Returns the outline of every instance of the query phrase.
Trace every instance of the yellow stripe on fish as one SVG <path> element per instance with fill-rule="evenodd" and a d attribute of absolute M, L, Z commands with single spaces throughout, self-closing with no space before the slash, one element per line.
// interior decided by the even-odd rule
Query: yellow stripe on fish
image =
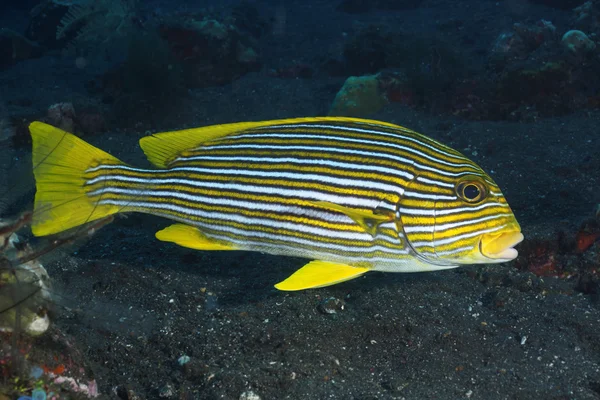
<path fill-rule="evenodd" d="M 156 234 L 158 239 L 201 250 L 249 250 L 314 259 L 276 287 L 282 290 L 296 290 L 325 286 L 352 279 L 372 270 L 395 272 L 429 271 L 456 267 L 462 264 L 504 262 L 517 256 L 513 247 L 524 238 L 514 215 L 497 185 L 480 167 L 455 150 L 411 130 L 385 122 L 352 118 L 321 117 L 227 124 L 155 134 L 141 139 L 140 144 L 149 160 L 160 169 L 142 169 L 131 167 L 74 136 L 44 123 L 34 122 L 30 126 L 33 142 L 33 163 L 37 189 L 32 229 L 37 236 L 57 233 L 115 213 L 136 211 L 165 217 L 178 222 Z"/>

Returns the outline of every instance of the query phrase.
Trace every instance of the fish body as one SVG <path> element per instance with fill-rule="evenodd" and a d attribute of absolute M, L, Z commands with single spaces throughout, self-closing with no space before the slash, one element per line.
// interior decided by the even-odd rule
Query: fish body
<path fill-rule="evenodd" d="M 229 124 L 155 134 L 141 139 L 140 146 L 157 169 L 135 168 L 65 132 L 40 122 L 32 122 L 33 158 L 37 189 L 32 229 L 35 235 L 52 234 L 118 212 L 141 212 L 161 216 L 178 222 L 156 234 L 158 239 L 201 250 L 247 250 L 314 259 L 277 287 L 286 291 L 329 285 L 359 276 L 368 271 L 411 272 L 453 268 L 463 264 L 502 262 L 517 257 L 513 246 L 523 238 L 514 215 L 497 185 L 480 167 L 458 152 L 436 141 L 406 128 L 384 122 L 351 118 L 323 117 Z"/>

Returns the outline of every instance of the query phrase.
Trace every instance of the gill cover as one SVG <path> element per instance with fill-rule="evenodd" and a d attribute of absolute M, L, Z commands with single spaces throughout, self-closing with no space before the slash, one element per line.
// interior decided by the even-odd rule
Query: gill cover
<path fill-rule="evenodd" d="M 409 182 L 405 189 L 404 195 L 400 199 L 397 206 L 397 215 L 398 221 L 397 226 L 399 238 L 406 241 L 405 246 L 407 246 L 414 256 L 427 263 L 432 264 L 440 264 L 436 258 L 434 245 L 435 225 L 435 214 L 436 202 L 434 198 L 435 193 L 432 193 L 427 199 L 411 197 L 410 193 L 416 191 L 419 187 L 423 193 L 422 184 L 416 184 L 417 176 L 415 173 L 415 178 Z M 428 194 L 431 189 L 427 188 Z"/>

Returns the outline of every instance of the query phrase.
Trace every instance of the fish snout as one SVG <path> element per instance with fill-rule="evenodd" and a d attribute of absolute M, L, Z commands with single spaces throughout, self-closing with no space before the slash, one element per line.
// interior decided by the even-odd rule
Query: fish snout
<path fill-rule="evenodd" d="M 518 255 L 518 251 L 513 248 L 525 238 L 520 231 L 510 231 L 498 234 L 484 234 L 481 238 L 479 246 L 482 255 L 490 259 L 497 260 L 498 262 L 505 261 L 509 261 L 515 259 Z"/>

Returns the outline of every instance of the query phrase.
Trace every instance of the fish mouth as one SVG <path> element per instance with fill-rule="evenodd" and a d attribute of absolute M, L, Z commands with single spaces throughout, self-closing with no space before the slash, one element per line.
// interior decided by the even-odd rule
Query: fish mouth
<path fill-rule="evenodd" d="M 484 234 L 481 238 L 479 245 L 481 254 L 487 258 L 499 261 L 509 261 L 515 259 L 518 255 L 518 251 L 513 247 L 521 242 L 524 238 L 523 234 L 519 231 L 512 231 L 498 234 Z"/>

